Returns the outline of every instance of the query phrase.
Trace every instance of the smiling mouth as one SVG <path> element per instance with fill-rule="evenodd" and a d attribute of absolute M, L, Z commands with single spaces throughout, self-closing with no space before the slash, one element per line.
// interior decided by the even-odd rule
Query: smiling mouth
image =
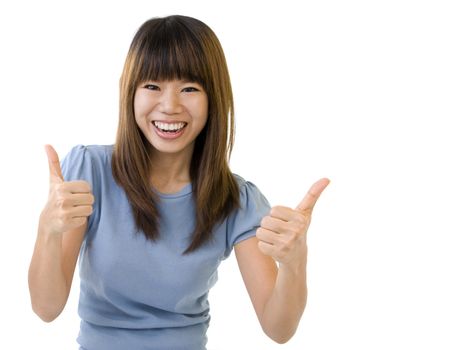
<path fill-rule="evenodd" d="M 186 122 L 168 123 L 166 123 L 158 121 L 152 121 L 152 123 L 159 131 L 167 133 L 177 133 L 183 129 L 187 124 Z"/>

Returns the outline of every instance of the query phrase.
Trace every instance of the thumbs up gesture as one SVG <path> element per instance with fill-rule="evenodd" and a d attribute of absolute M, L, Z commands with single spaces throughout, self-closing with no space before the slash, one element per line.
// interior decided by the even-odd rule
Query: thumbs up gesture
<path fill-rule="evenodd" d="M 325 178 L 314 183 L 298 206 L 294 209 L 281 206 L 276 206 L 272 208 L 269 214 L 262 219 L 261 226 L 257 229 L 256 236 L 259 241 L 258 246 L 262 253 L 271 257 L 280 263 L 292 266 L 299 266 L 306 261 L 307 255 L 307 246 L 306 235 L 311 219 L 313 209 L 319 197 L 323 191 L 329 184 L 329 180 Z"/>
<path fill-rule="evenodd" d="M 89 183 L 85 181 L 71 181 L 65 182 L 62 173 L 59 160 L 58 155 L 52 146 L 46 144 L 45 148 L 47 155 L 49 166 L 49 179 L 50 179 L 48 200 L 41 214 L 41 220 L 49 233 L 60 234 L 83 225 L 87 221 L 87 217 L 90 216 L 93 210 L 94 196 L 92 195 Z"/>

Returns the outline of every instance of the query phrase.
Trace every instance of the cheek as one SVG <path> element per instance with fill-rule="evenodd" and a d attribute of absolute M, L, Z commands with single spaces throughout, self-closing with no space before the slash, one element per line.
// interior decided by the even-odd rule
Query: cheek
<path fill-rule="evenodd" d="M 133 111 L 136 122 L 138 121 L 138 116 L 140 113 L 140 107 L 139 98 L 137 94 L 137 92 L 134 97 L 133 104 Z"/>
<path fill-rule="evenodd" d="M 136 94 L 134 98 L 133 105 L 134 118 L 137 125 L 143 132 L 146 125 L 146 113 L 145 109 L 144 100 L 145 99 L 141 98 L 140 94 Z"/>
<path fill-rule="evenodd" d="M 134 113 L 135 115 L 140 114 L 140 113 L 142 109 L 142 100 L 140 95 L 136 93 L 134 97 L 133 105 Z"/>
<path fill-rule="evenodd" d="M 207 110 L 200 110 L 198 114 L 197 123 L 197 125 L 200 132 L 205 126 L 206 126 L 208 118 L 207 114 Z"/>
<path fill-rule="evenodd" d="M 133 103 L 134 115 L 136 116 L 136 120 L 137 120 L 145 115 L 146 115 L 148 109 L 150 108 L 151 102 L 148 97 L 147 94 L 142 93 L 139 89 L 135 94 Z"/>
<path fill-rule="evenodd" d="M 203 99 L 197 103 L 197 114 L 201 123 L 204 125 L 206 123 L 208 116 L 208 102 L 206 98 L 204 99 Z"/>

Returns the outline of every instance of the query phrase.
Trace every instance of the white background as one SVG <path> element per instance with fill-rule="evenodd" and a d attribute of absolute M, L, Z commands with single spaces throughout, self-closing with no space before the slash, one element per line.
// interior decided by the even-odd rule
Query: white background
<path fill-rule="evenodd" d="M 308 304 L 296 336 L 286 345 L 276 345 L 262 334 L 237 268 L 234 255 L 221 266 L 219 283 L 211 290 L 212 321 L 209 331 L 209 349 L 285 349 L 454 349 L 454 210 L 453 129 L 450 122 L 454 115 L 454 12 L 449 1 L 388 0 L 376 1 L 243 1 L 239 2 L 149 1 L 3 1 L 0 6 L 0 143 L 2 200 L 0 257 L 2 345 L 12 349 L 76 349 L 78 283 L 77 279 L 64 313 L 50 325 L 42 322 L 30 310 L 26 273 L 34 244 L 38 216 L 47 196 L 48 169 L 43 144 L 52 143 L 62 157 L 75 144 L 106 144 L 114 142 L 117 123 L 119 77 L 129 44 L 137 28 L 150 17 L 181 13 L 201 19 L 217 33 L 225 50 L 234 89 L 238 126 L 236 143 L 231 164 L 233 171 L 258 185 L 273 205 L 295 206 L 315 179 L 326 176 L 333 180 L 316 207 L 309 235 Z"/>

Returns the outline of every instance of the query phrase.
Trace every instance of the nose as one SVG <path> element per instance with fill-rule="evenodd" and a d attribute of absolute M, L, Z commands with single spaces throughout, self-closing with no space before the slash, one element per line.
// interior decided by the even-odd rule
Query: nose
<path fill-rule="evenodd" d="M 164 91 L 161 95 L 161 97 L 159 103 L 159 111 L 166 114 L 175 114 L 183 112 L 183 108 L 180 102 L 179 97 L 177 93 L 169 90 Z"/>

